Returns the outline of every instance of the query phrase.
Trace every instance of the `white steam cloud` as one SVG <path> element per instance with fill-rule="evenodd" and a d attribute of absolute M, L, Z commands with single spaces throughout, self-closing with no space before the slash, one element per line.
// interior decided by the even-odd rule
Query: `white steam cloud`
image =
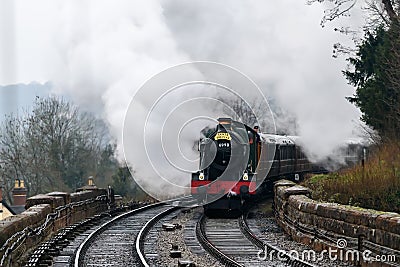
<path fill-rule="evenodd" d="M 282 117 L 278 121 L 286 121 L 285 128 L 302 136 L 307 150 L 318 158 L 328 155 L 334 147 L 352 135 L 360 115 L 358 110 L 343 98 L 353 94 L 353 89 L 347 85 L 341 73 L 345 66 L 345 61 L 332 58 L 332 45 L 344 37 L 327 28 L 322 29 L 319 25 L 324 6 L 320 5 L 307 6 L 304 1 L 243 1 L 239 0 L 219 1 L 150 0 L 136 1 L 123 0 L 115 1 L 67 1 L 43 0 L 39 1 L 7 0 L 0 5 L 3 25 L 0 36 L 1 55 L 7 55 L 1 65 L 0 84 L 36 81 L 52 81 L 56 92 L 69 95 L 80 105 L 103 116 L 107 121 L 121 148 L 123 120 L 130 101 L 140 86 L 149 78 L 168 67 L 187 61 L 203 60 L 214 61 L 233 66 L 249 76 L 258 84 L 268 98 L 273 100 L 273 104 L 296 116 L 296 121 L 293 125 Z M 355 15 L 344 23 L 361 22 L 360 16 Z M 191 140 L 198 138 L 198 134 L 187 138 Z M 140 168 L 140 162 L 130 162 Z M 184 154 L 191 154 L 185 149 Z"/>

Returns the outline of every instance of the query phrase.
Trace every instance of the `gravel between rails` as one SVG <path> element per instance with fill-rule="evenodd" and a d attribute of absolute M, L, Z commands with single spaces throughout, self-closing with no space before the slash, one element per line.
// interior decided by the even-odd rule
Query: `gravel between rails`
<path fill-rule="evenodd" d="M 202 212 L 202 208 L 197 208 L 189 211 L 179 212 L 175 217 L 171 219 L 170 223 L 178 223 L 183 227 L 170 232 L 162 230 L 158 231 L 158 246 L 159 262 L 163 264 L 162 266 L 178 266 L 179 259 L 174 259 L 170 257 L 170 251 L 173 245 L 178 245 L 178 249 L 182 251 L 182 258 L 179 260 L 189 260 L 196 264 L 199 267 L 205 266 L 210 267 L 223 267 L 224 265 L 220 264 L 219 261 L 207 253 L 203 249 L 196 239 L 195 226 Z"/>

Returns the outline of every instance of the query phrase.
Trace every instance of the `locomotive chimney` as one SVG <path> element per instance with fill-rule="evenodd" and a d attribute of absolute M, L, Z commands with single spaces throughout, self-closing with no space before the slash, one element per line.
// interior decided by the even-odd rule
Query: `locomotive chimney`
<path fill-rule="evenodd" d="M 27 190 L 24 185 L 24 181 L 19 179 L 16 179 L 15 182 L 15 186 L 13 190 L 12 189 L 13 201 L 13 205 L 16 206 L 25 206 L 26 202 L 27 194 Z"/>
<path fill-rule="evenodd" d="M 227 130 L 232 130 L 232 119 L 230 118 L 218 118 L 219 125 L 226 129 Z"/>

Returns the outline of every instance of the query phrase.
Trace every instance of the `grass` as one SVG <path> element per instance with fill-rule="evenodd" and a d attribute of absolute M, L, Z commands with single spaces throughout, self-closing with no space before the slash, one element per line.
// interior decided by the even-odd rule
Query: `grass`
<path fill-rule="evenodd" d="M 305 180 L 304 185 L 313 189 L 313 199 L 351 205 L 385 211 L 390 211 L 400 213 L 400 141 L 396 142 L 391 142 L 376 148 L 363 167 L 360 164 L 352 168 L 338 172 L 325 175 L 315 175 Z"/>

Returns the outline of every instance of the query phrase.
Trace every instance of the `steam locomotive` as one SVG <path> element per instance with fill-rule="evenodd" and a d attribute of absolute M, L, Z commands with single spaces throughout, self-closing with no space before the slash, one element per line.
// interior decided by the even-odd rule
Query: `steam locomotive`
<path fill-rule="evenodd" d="M 298 181 L 307 173 L 319 173 L 328 171 L 319 164 L 314 164 L 309 161 L 299 145 L 297 145 L 298 137 L 293 137 L 258 133 L 258 127 L 253 128 L 229 118 L 219 118 L 216 127 L 203 130 L 204 137 L 199 140 L 200 164 L 199 171 L 192 173 L 191 186 L 191 194 L 197 198 L 200 203 L 205 203 L 204 208 L 206 213 L 224 211 L 241 212 L 244 202 L 258 194 L 272 188 L 272 182 L 280 176 Z M 356 145 L 347 150 L 348 160 L 359 161 L 360 147 Z"/>

